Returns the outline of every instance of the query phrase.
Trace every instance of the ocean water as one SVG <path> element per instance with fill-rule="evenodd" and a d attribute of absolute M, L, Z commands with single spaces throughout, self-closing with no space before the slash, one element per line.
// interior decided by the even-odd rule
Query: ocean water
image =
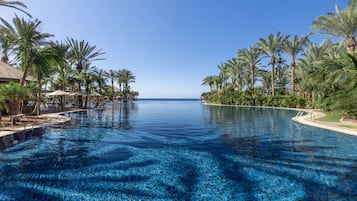
<path fill-rule="evenodd" d="M 294 123 L 290 119 L 298 112 L 284 110 L 257 108 L 213 106 L 204 105 L 196 100 L 140 100 L 134 103 L 107 104 L 105 110 L 90 110 L 86 112 L 67 114 L 75 120 L 69 125 L 48 127 L 42 136 L 35 136 L 0 153 L 0 200 L 357 200 L 357 137 L 324 130 Z"/>

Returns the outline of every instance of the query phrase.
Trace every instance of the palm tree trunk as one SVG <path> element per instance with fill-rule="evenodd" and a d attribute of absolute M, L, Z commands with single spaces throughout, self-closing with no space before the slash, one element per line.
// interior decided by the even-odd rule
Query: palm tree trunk
<path fill-rule="evenodd" d="M 81 82 L 79 79 L 78 84 L 78 91 L 80 94 L 78 97 L 78 104 L 79 108 L 82 108 L 83 106 L 83 102 L 81 92 Z"/>
<path fill-rule="evenodd" d="M 295 61 L 293 60 L 291 64 L 291 72 L 292 70 L 291 75 L 292 88 L 292 92 L 294 96 L 295 94 Z"/>
<path fill-rule="evenodd" d="M 24 70 L 22 78 L 20 80 L 20 85 L 22 88 L 25 84 L 26 78 L 28 73 L 29 67 L 30 66 L 26 65 Z"/>
<path fill-rule="evenodd" d="M 60 105 L 61 109 L 60 109 L 62 113 L 64 110 L 64 105 L 65 101 L 64 96 L 60 96 Z"/>
<path fill-rule="evenodd" d="M 251 86 L 251 91 L 254 92 L 254 83 L 255 79 L 254 72 L 254 66 L 251 66 L 251 84 L 250 88 Z"/>
<path fill-rule="evenodd" d="M 357 43 L 355 38 L 354 37 L 350 37 L 352 38 L 347 39 L 345 43 L 346 48 L 349 54 L 351 54 L 353 56 L 357 55 L 356 54 L 356 43 Z"/>
<path fill-rule="evenodd" d="M 275 58 L 273 55 L 271 58 L 272 71 L 271 72 L 271 83 L 272 87 L 271 85 L 272 91 L 272 96 L 276 95 L 275 94 L 275 71 L 274 73 L 275 69 Z"/>
<path fill-rule="evenodd" d="M 241 76 L 239 73 L 238 78 L 238 91 L 241 92 L 243 87 L 242 85 Z"/>
<path fill-rule="evenodd" d="M 3 55 L 1 59 L 2 62 L 7 63 L 8 63 L 9 60 L 7 54 L 3 53 Z"/>
<path fill-rule="evenodd" d="M 84 108 L 87 109 L 88 103 L 88 94 L 85 98 L 85 101 Z"/>
<path fill-rule="evenodd" d="M 112 79 L 111 83 L 111 87 L 112 91 L 111 98 L 113 102 L 114 100 L 114 82 Z"/>

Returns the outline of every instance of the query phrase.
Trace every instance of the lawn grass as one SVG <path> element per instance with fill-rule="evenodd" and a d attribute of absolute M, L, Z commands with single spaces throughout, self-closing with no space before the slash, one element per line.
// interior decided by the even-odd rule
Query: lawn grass
<path fill-rule="evenodd" d="M 321 121 L 336 122 L 340 122 L 340 119 L 343 117 L 337 113 L 331 112 L 324 112 L 324 113 L 326 116 L 319 118 L 315 119 Z"/>
<path fill-rule="evenodd" d="M 353 129 L 357 129 L 357 126 L 351 125 L 338 125 L 341 127 L 349 128 Z"/>

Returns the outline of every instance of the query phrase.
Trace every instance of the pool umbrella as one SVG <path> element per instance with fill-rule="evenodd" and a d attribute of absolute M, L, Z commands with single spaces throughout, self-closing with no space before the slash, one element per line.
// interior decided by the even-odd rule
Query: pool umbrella
<path fill-rule="evenodd" d="M 49 96 L 61 96 L 70 95 L 70 93 L 60 90 L 57 90 L 53 92 L 46 94 Z"/>
<path fill-rule="evenodd" d="M 96 105 L 93 107 L 98 107 L 98 106 L 100 103 L 100 97 L 104 95 L 102 95 L 96 92 L 93 93 L 92 93 L 88 96 L 92 97 L 96 97 Z"/>
<path fill-rule="evenodd" d="M 102 96 L 102 95 L 96 92 L 92 93 L 88 96 L 97 97 Z"/>
<path fill-rule="evenodd" d="M 64 109 L 64 101 L 65 103 L 64 98 L 64 96 L 69 95 L 71 94 L 69 93 L 61 90 L 57 90 L 53 92 L 46 94 L 49 96 L 61 96 L 61 111 L 65 110 Z"/>
<path fill-rule="evenodd" d="M 71 96 L 83 96 L 83 94 L 78 92 L 74 92 L 69 94 Z"/>

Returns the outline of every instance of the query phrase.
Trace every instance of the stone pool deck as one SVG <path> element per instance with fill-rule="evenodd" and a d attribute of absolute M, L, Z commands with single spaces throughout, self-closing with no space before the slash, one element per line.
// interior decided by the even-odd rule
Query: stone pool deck
<path fill-rule="evenodd" d="M 357 136 L 357 121 L 355 120 L 345 120 L 341 119 L 340 122 L 335 122 L 321 121 L 317 119 L 325 116 L 325 114 L 317 110 L 307 109 L 300 110 L 302 109 L 296 111 L 302 111 L 307 113 L 303 115 L 301 112 L 301 115 L 297 114 L 297 116 L 293 117 L 292 120 L 299 123 L 324 129 L 338 132 Z M 354 128 L 347 128 L 349 127 L 356 127 Z"/>
<path fill-rule="evenodd" d="M 16 133 L 27 132 L 44 127 L 51 125 L 59 124 L 63 124 L 70 121 L 71 119 L 72 118 L 62 115 L 66 113 L 77 112 L 85 111 L 85 109 L 73 109 L 75 110 L 70 110 L 62 112 L 54 113 L 50 113 L 37 116 L 27 116 L 24 118 L 28 121 L 24 122 L 21 122 L 21 124 L 12 126 L 0 127 L 0 137 L 5 137 L 3 136 L 11 135 Z"/>

